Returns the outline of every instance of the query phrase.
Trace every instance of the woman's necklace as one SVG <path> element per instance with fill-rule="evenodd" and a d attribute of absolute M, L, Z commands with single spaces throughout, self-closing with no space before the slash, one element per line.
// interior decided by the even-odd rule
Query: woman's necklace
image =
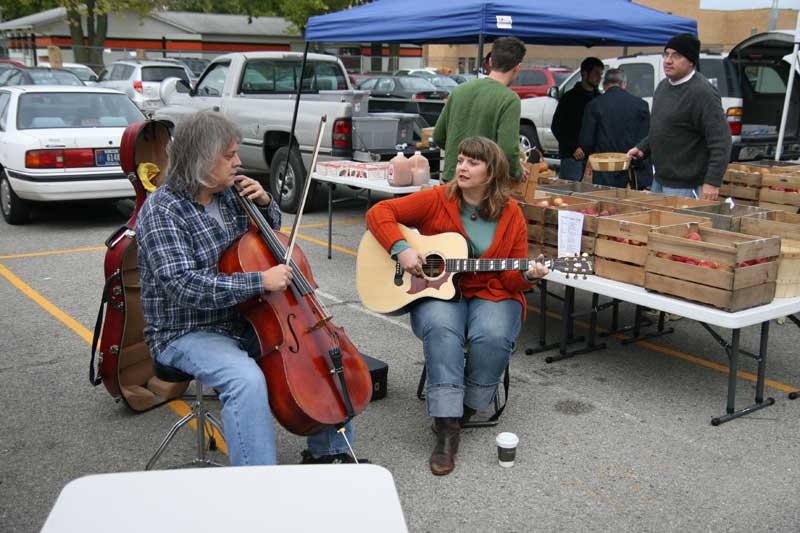
<path fill-rule="evenodd" d="M 470 220 L 475 221 L 478 219 L 478 206 L 474 206 L 466 203 L 464 203 L 464 209 L 465 213 L 468 213 L 469 215 Z"/>

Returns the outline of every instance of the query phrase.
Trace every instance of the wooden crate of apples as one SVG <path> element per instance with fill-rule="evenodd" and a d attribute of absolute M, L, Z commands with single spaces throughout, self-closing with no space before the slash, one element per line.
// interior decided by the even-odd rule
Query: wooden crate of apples
<path fill-rule="evenodd" d="M 665 211 L 655 210 L 642 213 L 630 213 L 606 217 L 598 219 L 595 246 L 595 271 L 598 276 L 640 286 L 645 285 L 645 266 L 648 254 L 648 238 L 651 230 L 662 227 L 680 224 L 694 223 L 702 226 L 711 227 L 711 221 L 702 217 L 672 213 Z"/>
<path fill-rule="evenodd" d="M 767 214 L 765 218 L 747 217 L 741 220 L 741 232 L 750 235 L 769 237 L 778 235 L 781 239 L 781 244 L 776 281 L 776 298 L 784 298 L 800 296 L 800 214 L 792 214 L 781 211 L 774 211 Z"/>
<path fill-rule="evenodd" d="M 705 200 L 675 196 L 659 195 L 659 198 L 650 198 L 639 201 L 634 200 L 629 203 L 632 205 L 637 205 L 644 208 L 656 210 L 669 211 L 677 209 L 690 209 L 698 207 L 714 206 L 719 204 L 722 200 Z"/>
<path fill-rule="evenodd" d="M 728 231 L 712 229 L 697 223 L 693 223 L 652 229 L 648 237 L 648 253 L 645 269 L 645 289 L 683 298 L 733 312 L 771 302 L 775 295 L 778 266 L 777 260 L 780 253 L 780 237 L 763 238 Z"/>
<path fill-rule="evenodd" d="M 758 168 L 743 164 L 733 163 L 728 165 L 719 193 L 721 197 L 725 198 L 732 197 L 736 203 L 744 205 L 757 205 L 762 182 L 762 172 Z"/>
<path fill-rule="evenodd" d="M 791 213 L 797 213 L 800 208 L 800 173 L 796 172 L 792 173 L 765 173 L 762 178 L 758 206 L 773 209 L 777 209 Z"/>
<path fill-rule="evenodd" d="M 554 256 L 551 250 L 544 250 L 545 215 L 547 211 L 556 211 L 563 207 L 585 204 L 590 202 L 584 199 L 576 199 L 570 196 L 563 196 L 545 195 L 546 197 L 535 200 L 532 204 L 527 204 L 522 207 L 523 213 L 527 221 L 527 227 L 529 247 L 529 254 L 536 254 L 543 253 L 547 255 Z"/>

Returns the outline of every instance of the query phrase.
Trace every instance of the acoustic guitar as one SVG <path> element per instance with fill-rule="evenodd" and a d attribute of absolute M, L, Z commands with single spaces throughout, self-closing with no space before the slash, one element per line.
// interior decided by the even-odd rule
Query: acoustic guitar
<path fill-rule="evenodd" d="M 426 258 L 422 276 L 413 276 L 402 269 L 398 261 L 392 258 L 368 230 L 363 236 L 358 249 L 356 279 L 358 292 L 362 302 L 368 309 L 380 313 L 396 312 L 419 299 L 428 297 L 446 300 L 455 298 L 459 292 L 454 279 L 457 274 L 468 272 L 496 272 L 510 270 L 527 271 L 533 259 L 512 258 L 502 259 L 468 259 L 468 243 L 459 233 L 444 233 L 432 236 L 424 236 L 400 224 L 399 226 L 405 240 Z M 576 276 L 593 274 L 593 263 L 586 253 L 582 255 L 545 260 L 537 260 L 552 269 Z"/>

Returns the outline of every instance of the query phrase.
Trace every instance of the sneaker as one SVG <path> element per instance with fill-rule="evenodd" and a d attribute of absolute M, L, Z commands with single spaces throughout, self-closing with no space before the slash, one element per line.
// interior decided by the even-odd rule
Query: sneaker
<path fill-rule="evenodd" d="M 302 458 L 300 464 L 355 464 L 356 460 L 348 453 L 343 453 L 314 457 L 312 453 L 308 450 L 304 450 L 300 453 Z M 369 463 L 369 461 L 365 459 L 358 459 L 358 463 Z"/>

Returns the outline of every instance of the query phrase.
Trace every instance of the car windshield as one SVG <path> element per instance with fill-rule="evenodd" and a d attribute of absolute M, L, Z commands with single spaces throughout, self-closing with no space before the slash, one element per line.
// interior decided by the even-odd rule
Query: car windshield
<path fill-rule="evenodd" d="M 90 68 L 78 67 L 66 67 L 65 65 L 64 69 L 74 74 L 82 81 L 90 81 L 95 74 Z"/>
<path fill-rule="evenodd" d="M 566 80 L 572 72 L 566 71 L 564 72 L 553 72 L 552 74 L 556 85 L 560 86 L 562 82 Z"/>
<path fill-rule="evenodd" d="M 142 82 L 160 82 L 167 78 L 176 77 L 181 79 L 190 84 L 190 82 L 184 68 L 177 66 L 151 66 L 142 68 Z"/>
<path fill-rule="evenodd" d="M 29 69 L 25 72 L 28 74 L 35 85 L 59 85 L 82 86 L 83 84 L 79 78 L 72 73 L 63 70 L 51 69 Z"/>
<path fill-rule="evenodd" d="M 19 97 L 17 121 L 17 129 L 75 128 L 117 127 L 122 128 L 132 123 L 143 119 L 143 115 L 129 99 L 123 94 L 80 92 L 59 93 L 55 92 L 25 93 Z"/>
<path fill-rule="evenodd" d="M 448 77 L 442 77 L 435 77 L 431 79 L 432 83 L 437 86 L 448 87 L 455 87 L 459 84 L 457 82 Z"/>
<path fill-rule="evenodd" d="M 405 77 L 396 78 L 403 88 L 419 91 L 435 91 L 437 88 L 425 79 L 417 77 L 409 76 Z"/>

